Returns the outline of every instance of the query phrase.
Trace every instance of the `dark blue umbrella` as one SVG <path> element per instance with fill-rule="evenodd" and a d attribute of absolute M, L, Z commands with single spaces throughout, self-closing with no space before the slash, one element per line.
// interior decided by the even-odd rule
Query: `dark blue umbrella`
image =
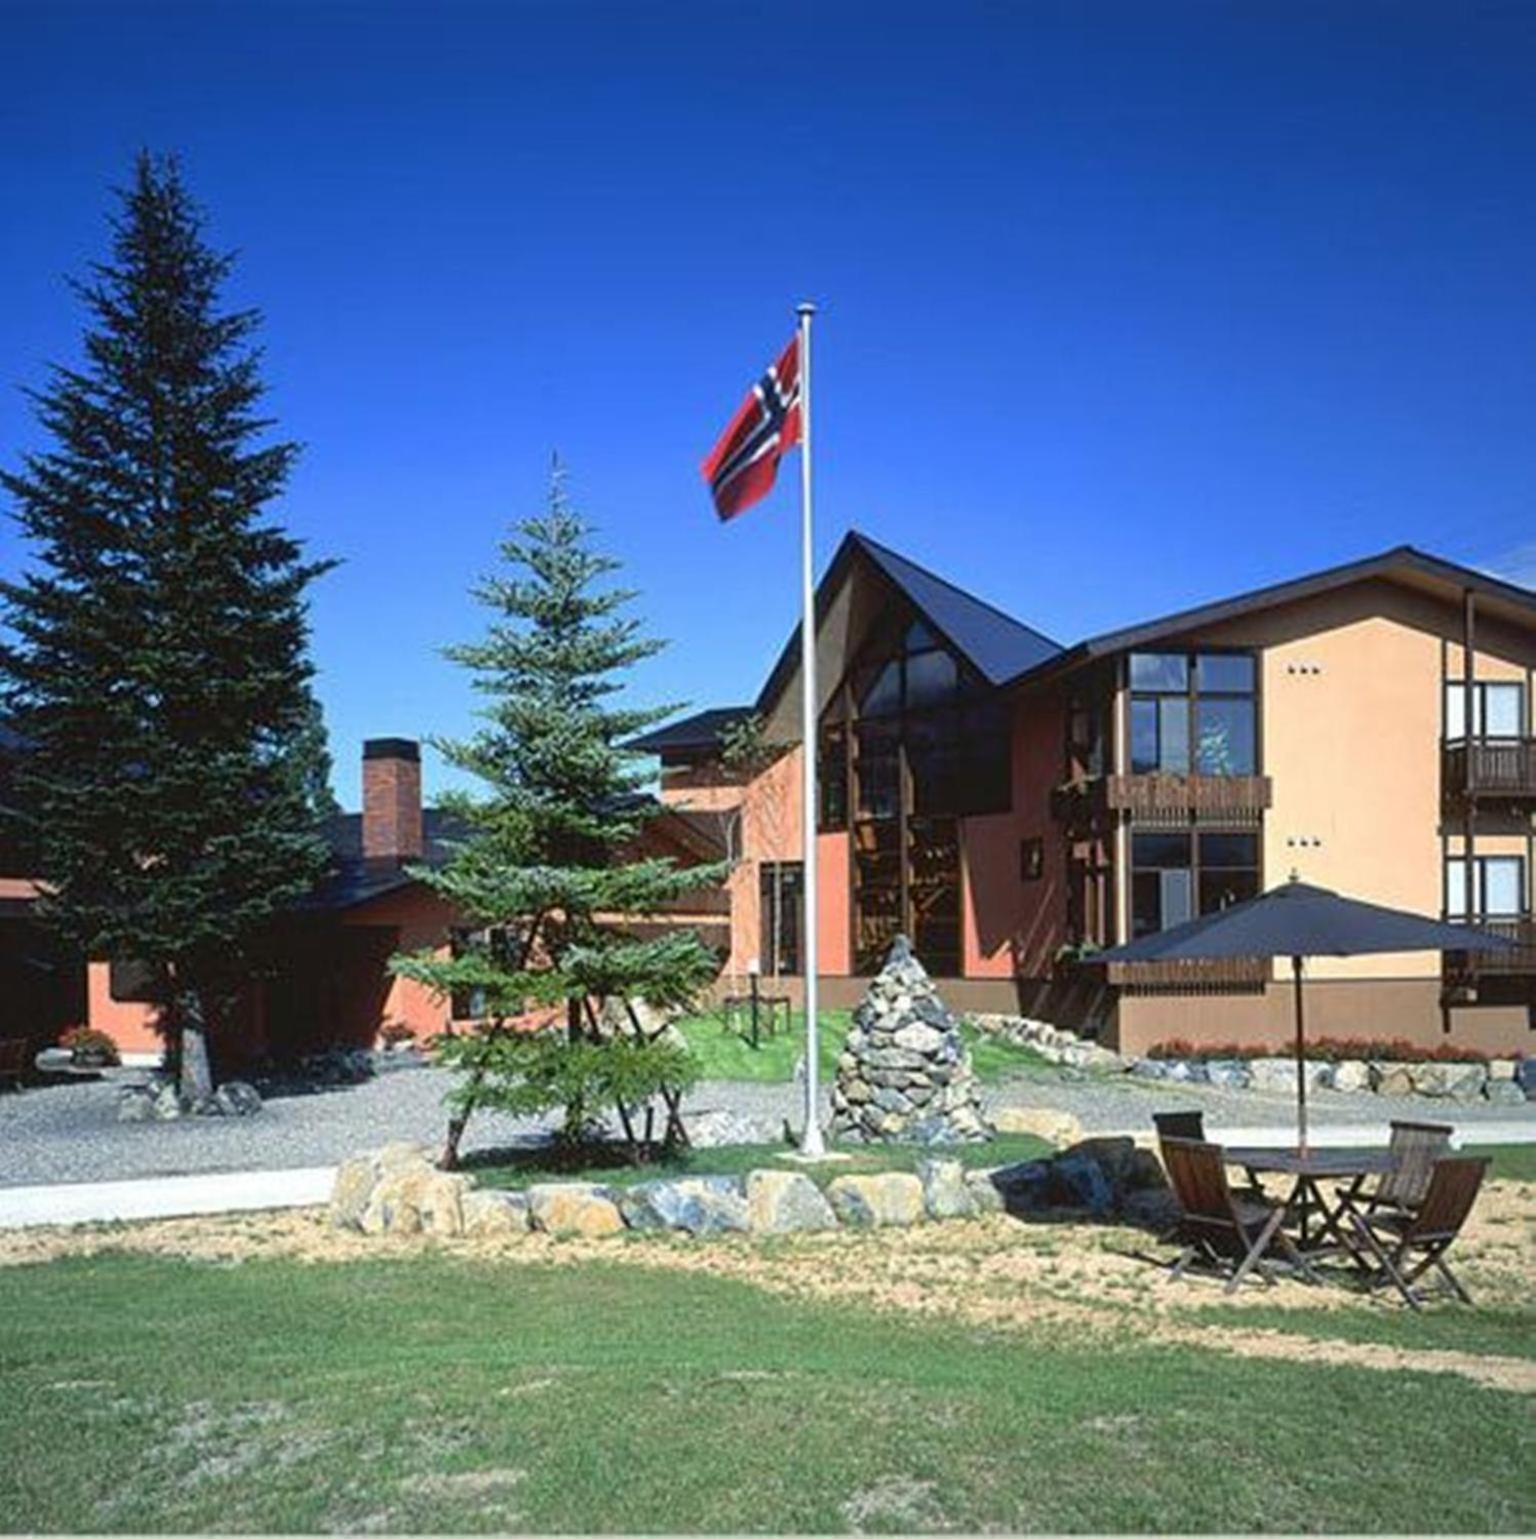
<path fill-rule="evenodd" d="M 1488 952 L 1512 948 L 1512 941 L 1466 925 L 1445 923 L 1415 914 L 1343 897 L 1332 891 L 1302 883 L 1294 875 L 1290 882 L 1259 896 L 1096 954 L 1094 962 L 1144 962 L 1290 956 L 1292 963 L 1295 1005 L 1299 1143 L 1304 1149 L 1307 1141 L 1304 1007 L 1302 984 L 1303 959 L 1310 956 L 1345 956 L 1375 953 L 1422 951 Z"/>

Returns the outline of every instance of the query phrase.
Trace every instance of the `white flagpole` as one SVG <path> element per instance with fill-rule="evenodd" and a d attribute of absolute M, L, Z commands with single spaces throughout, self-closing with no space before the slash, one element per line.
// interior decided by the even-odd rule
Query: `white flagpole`
<path fill-rule="evenodd" d="M 817 806 L 816 783 L 818 693 L 816 688 L 814 563 L 812 505 L 811 321 L 816 307 L 809 302 L 797 305 L 801 428 L 802 572 L 801 672 L 802 707 L 803 796 L 802 807 L 803 875 L 802 961 L 804 970 L 804 1004 L 806 1016 L 805 1099 L 801 1154 L 816 1158 L 825 1153 L 819 1118 L 819 1075 L 817 903 Z"/>

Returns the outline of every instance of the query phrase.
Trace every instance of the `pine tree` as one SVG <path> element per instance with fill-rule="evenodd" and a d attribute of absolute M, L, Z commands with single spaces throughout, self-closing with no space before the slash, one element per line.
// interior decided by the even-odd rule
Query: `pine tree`
<path fill-rule="evenodd" d="M 644 1158 L 657 1100 L 665 1107 L 665 1139 L 686 1142 L 678 1104 L 694 1073 L 687 1049 L 641 1020 L 636 1001 L 664 1009 L 689 1004 L 716 970 L 712 955 L 692 932 L 635 933 L 633 922 L 660 911 L 668 901 L 724 879 L 725 866 L 679 868 L 669 859 L 639 857 L 635 845 L 656 804 L 643 791 L 645 768 L 624 742 L 670 711 L 627 708 L 614 700 L 626 671 L 661 648 L 621 611 L 635 594 L 597 586 L 618 564 L 589 547 L 590 529 L 569 504 L 557 464 L 545 515 L 522 522 L 499 547 L 508 572 L 482 580 L 473 594 L 493 615 L 483 640 L 446 649 L 486 699 L 483 727 L 468 740 L 436 742 L 448 762 L 484 783 L 486 794 L 447 796 L 443 807 L 464 829 L 445 866 L 416 872 L 462 915 L 470 937 L 451 958 L 427 952 L 395 957 L 393 968 L 444 996 L 471 990 L 484 1002 L 475 1027 L 439 1039 L 441 1057 L 462 1075 L 454 1093 L 443 1163 L 452 1169 L 468 1119 L 481 1106 L 526 1115 L 561 1108 L 564 1138 L 581 1141 L 604 1111 L 617 1111 L 633 1158 Z M 605 1030 L 614 1008 L 626 1014 L 627 1030 Z M 543 1030 L 527 1029 L 540 1010 L 554 1022 Z"/>
<path fill-rule="evenodd" d="M 4 702 L 26 743 L 17 790 L 48 893 L 40 911 L 69 941 L 91 955 L 137 960 L 153 977 L 163 1026 L 189 1096 L 206 1097 L 213 1084 L 208 1048 L 229 1028 L 232 1003 L 265 945 L 272 918 L 315 883 L 327 856 L 313 829 L 314 753 L 305 589 L 328 563 L 307 562 L 295 540 L 264 517 L 298 454 L 295 444 L 265 442 L 254 312 L 221 309 L 219 294 L 233 259 L 210 250 L 175 161 L 142 154 L 113 221 L 112 258 L 75 287 L 90 317 L 80 368 L 57 367 L 33 402 L 52 445 L 0 479 L 36 558 L 29 572 L 0 586 L 10 631 L 0 656 Z"/>

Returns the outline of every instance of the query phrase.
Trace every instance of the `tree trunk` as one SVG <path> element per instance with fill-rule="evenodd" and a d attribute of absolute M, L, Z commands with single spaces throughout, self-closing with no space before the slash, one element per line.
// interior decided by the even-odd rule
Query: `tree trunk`
<path fill-rule="evenodd" d="M 200 1001 L 194 993 L 188 991 L 178 999 L 177 1018 L 180 1048 L 180 1089 L 184 1097 L 194 1104 L 212 1097 L 214 1087 L 205 1021 Z"/>

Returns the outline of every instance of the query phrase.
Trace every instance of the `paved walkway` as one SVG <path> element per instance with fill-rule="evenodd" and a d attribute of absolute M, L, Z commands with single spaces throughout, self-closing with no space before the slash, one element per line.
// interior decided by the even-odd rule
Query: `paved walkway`
<path fill-rule="evenodd" d="M 105 1080 L 0 1097 L 0 1228 L 52 1223 L 86 1223 L 313 1205 L 326 1200 L 337 1163 L 351 1153 L 397 1138 L 436 1144 L 443 1127 L 442 1098 L 451 1078 L 442 1071 L 423 1069 L 387 1075 L 356 1087 L 271 1099 L 258 1117 L 126 1125 L 115 1122 L 116 1086 Z M 1294 1136 L 1294 1108 L 1289 1096 L 1112 1079 L 1071 1082 L 1032 1076 L 987 1089 L 990 1105 L 1051 1107 L 1074 1113 L 1089 1132 L 1146 1132 L 1153 1108 L 1201 1105 L 1213 1134 L 1228 1143 L 1286 1143 Z M 1514 1108 L 1318 1093 L 1310 1100 L 1314 1141 L 1320 1144 L 1384 1144 L 1392 1117 L 1430 1117 L 1453 1124 L 1460 1143 L 1536 1143 L 1536 1104 Z M 798 1086 L 713 1082 L 691 1094 L 688 1109 L 798 1122 Z M 465 1153 L 525 1141 L 541 1124 L 485 1115 L 473 1122 Z"/>

